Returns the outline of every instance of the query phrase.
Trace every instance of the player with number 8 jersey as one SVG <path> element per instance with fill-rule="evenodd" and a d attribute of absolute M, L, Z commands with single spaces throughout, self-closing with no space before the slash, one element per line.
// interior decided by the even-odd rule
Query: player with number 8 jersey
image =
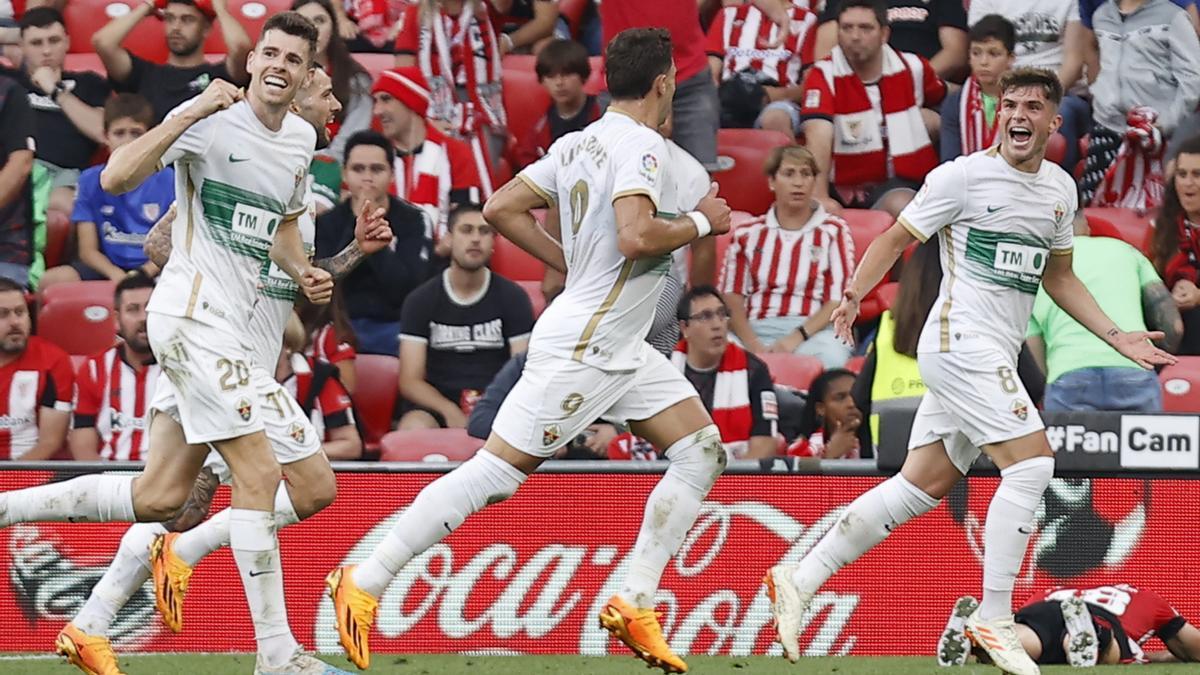
<path fill-rule="evenodd" d="M 943 165 L 929 173 L 921 190 L 890 229 L 871 243 L 833 318 L 836 332 L 849 342 L 862 295 L 877 284 L 908 245 L 938 235 L 943 275 L 940 290 L 918 341 L 917 361 L 926 389 L 913 421 L 907 457 L 900 473 L 854 500 L 831 529 L 798 564 L 772 566 L 765 578 L 779 641 L 788 659 L 800 658 L 798 636 L 805 613 L 817 590 L 835 573 L 880 542 L 898 526 L 934 508 L 984 452 L 1000 470 L 1002 478 L 988 511 L 984 530 L 983 600 L 964 618 L 965 633 L 1005 674 L 1038 675 L 1038 667 L 1022 648 L 1013 619 L 1012 592 L 1034 525 L 1035 513 L 1053 473 L 1054 459 L 1035 405 L 1016 376 L 1016 360 L 1040 285 L 1070 315 L 1143 369 L 1175 360 L 1150 343 L 1162 333 L 1125 332 L 1106 316 L 1072 270 L 1072 226 L 1078 200 L 1074 182 L 1060 167 L 1044 159 L 1047 141 L 1061 123 L 1062 86 L 1054 72 L 1023 67 L 1002 77 L 997 146 Z"/>

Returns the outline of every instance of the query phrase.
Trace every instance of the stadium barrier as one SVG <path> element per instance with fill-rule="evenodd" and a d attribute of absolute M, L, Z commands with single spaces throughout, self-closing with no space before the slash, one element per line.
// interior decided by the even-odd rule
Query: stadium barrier
<path fill-rule="evenodd" d="M 426 652 L 624 654 L 596 624 L 598 609 L 620 586 L 647 497 L 662 472 L 662 464 L 555 462 L 531 478 L 513 499 L 486 509 L 401 572 L 382 600 L 372 647 L 376 653 Z M 849 501 L 882 479 L 870 461 L 803 462 L 793 468 L 809 473 L 761 472 L 756 464 L 737 462 L 716 485 L 679 557 L 666 569 L 660 592 L 664 626 L 672 646 L 681 652 L 737 655 L 774 653 L 767 600 L 759 582 L 764 570 L 777 562 L 798 560 L 833 523 Z M 984 476 L 967 480 L 932 513 L 909 524 L 831 580 L 818 596 L 800 643 L 807 654 L 930 655 L 955 598 L 980 592 L 983 520 L 998 479 Z M 1200 488 L 1194 480 L 1056 478 L 1046 496 L 1017 589 L 1018 601 L 1047 586 L 1128 583 L 1155 589 L 1188 617 L 1200 618 L 1200 586 L 1195 568 L 1200 545 L 1190 526 L 1200 508 Z M 338 651 L 330 603 L 324 594 L 323 576 L 335 566 L 359 560 L 381 539 L 419 490 L 448 467 L 444 465 L 339 465 L 339 496 L 333 505 L 310 520 L 280 532 L 290 620 L 299 641 L 326 653 Z M 4 531 L 0 554 L 0 651 L 51 651 L 55 635 L 107 567 L 125 524 L 63 524 L 16 525 Z M 152 588 L 144 587 L 119 616 L 111 635 L 119 650 L 154 652 L 253 651 L 252 629 L 231 556 L 226 549 L 201 562 L 191 580 L 182 635 L 169 634 L 154 613 Z M 67 477 L 78 465 L 42 464 L 38 470 L 0 470 L 0 489 L 9 490 Z M 214 508 L 227 505 L 228 493 L 222 488 Z"/>

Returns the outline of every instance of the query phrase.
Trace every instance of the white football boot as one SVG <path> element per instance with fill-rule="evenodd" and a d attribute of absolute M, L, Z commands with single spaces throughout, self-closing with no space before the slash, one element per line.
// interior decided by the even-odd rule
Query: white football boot
<path fill-rule="evenodd" d="M 1040 675 L 1040 669 L 1024 650 L 1016 633 L 1012 616 L 986 621 L 979 618 L 978 609 L 967 618 L 965 631 L 974 644 L 984 650 L 993 663 L 1003 672 L 1012 675 Z"/>
<path fill-rule="evenodd" d="M 794 565 L 776 565 L 769 569 L 763 579 L 771 605 L 771 609 L 777 634 L 776 641 L 782 645 L 785 657 L 793 663 L 798 661 L 801 656 L 798 640 L 804 616 L 813 598 L 813 594 L 800 591 L 791 578 L 798 566 Z"/>
<path fill-rule="evenodd" d="M 939 640 L 937 650 L 937 659 L 938 665 L 944 667 L 965 665 L 971 652 L 971 642 L 966 633 L 966 621 L 975 611 L 978 607 L 979 603 L 977 599 L 971 596 L 963 596 L 957 600 Z"/>
<path fill-rule="evenodd" d="M 1098 640 L 1090 612 L 1080 596 L 1074 595 L 1059 602 L 1068 636 L 1066 652 L 1068 662 L 1071 666 L 1080 668 L 1096 666 L 1098 659 Z"/>

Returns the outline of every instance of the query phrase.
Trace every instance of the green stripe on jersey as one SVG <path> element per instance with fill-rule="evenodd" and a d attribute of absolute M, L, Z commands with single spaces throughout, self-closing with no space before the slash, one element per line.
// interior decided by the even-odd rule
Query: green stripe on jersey
<path fill-rule="evenodd" d="M 1033 295 L 1037 293 L 1049 254 L 1050 241 L 1026 234 L 993 232 L 971 228 L 968 232 L 964 255 L 966 270 L 975 279 Z"/>
<path fill-rule="evenodd" d="M 282 203 L 265 196 L 225 183 L 211 179 L 205 179 L 199 192 L 204 211 L 203 221 L 215 242 L 233 252 L 258 260 L 265 260 L 270 248 L 276 228 L 282 220 L 286 209 Z"/>

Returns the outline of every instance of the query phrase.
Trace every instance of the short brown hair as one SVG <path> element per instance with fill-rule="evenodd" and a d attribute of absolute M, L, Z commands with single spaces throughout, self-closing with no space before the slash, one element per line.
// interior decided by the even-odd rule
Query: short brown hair
<path fill-rule="evenodd" d="M 794 144 L 772 148 L 764 164 L 764 173 L 768 176 L 775 176 L 785 159 L 789 159 L 807 165 L 815 174 L 819 174 L 819 169 L 815 158 L 808 149 L 800 145 Z"/>
<path fill-rule="evenodd" d="M 141 95 L 133 93 L 120 93 L 108 99 L 105 104 L 103 116 L 103 125 L 106 132 L 114 122 L 120 119 L 127 118 L 142 124 L 148 129 L 154 125 L 154 111 L 150 102 Z"/>
<path fill-rule="evenodd" d="M 277 30 L 286 34 L 303 39 L 309 45 L 309 63 L 311 64 L 316 57 L 318 32 L 313 23 L 303 15 L 293 11 L 284 11 L 271 16 L 264 24 L 260 36 L 260 42 L 269 30 Z"/>
<path fill-rule="evenodd" d="M 1031 87 L 1040 88 L 1047 100 L 1051 101 L 1056 107 L 1060 105 L 1064 94 L 1063 87 L 1056 74 L 1048 69 L 1033 67 L 1021 67 L 1012 70 L 1002 75 L 999 84 L 1001 95 L 1013 89 Z"/>

